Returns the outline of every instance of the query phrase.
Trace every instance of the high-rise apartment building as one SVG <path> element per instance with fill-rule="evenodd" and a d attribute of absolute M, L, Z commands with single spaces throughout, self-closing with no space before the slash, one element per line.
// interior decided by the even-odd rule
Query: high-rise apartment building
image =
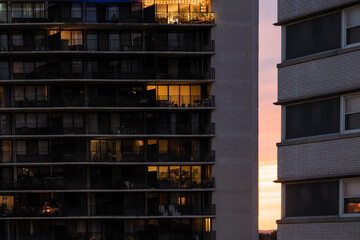
<path fill-rule="evenodd" d="M 110 0 L 32 1 L 0 1 L 0 235 L 0 240 L 216 240 L 257 239 L 257 32 L 258 2 L 250 0 L 243 1 L 227 0 L 212 2 L 208 0 Z"/>
<path fill-rule="evenodd" d="M 278 66 L 278 103 L 282 108 L 282 138 L 278 146 L 278 180 L 282 185 L 282 216 L 278 223 L 278 239 L 283 240 L 303 239 L 312 240 L 359 239 L 360 229 L 360 163 L 359 159 L 360 125 L 360 72 L 358 66 L 360 59 L 360 1 L 346 0 L 290 1 L 278 0 L 278 25 L 282 26 L 282 61 Z"/>

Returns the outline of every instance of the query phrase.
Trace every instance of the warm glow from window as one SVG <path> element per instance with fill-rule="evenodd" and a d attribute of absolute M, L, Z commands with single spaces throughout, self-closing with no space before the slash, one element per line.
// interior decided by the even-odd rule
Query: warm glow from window
<path fill-rule="evenodd" d="M 210 218 L 206 218 L 205 221 L 205 230 L 206 232 L 210 232 L 211 230 L 211 219 Z"/>
<path fill-rule="evenodd" d="M 148 172 L 157 172 L 157 166 L 148 166 Z"/>
<path fill-rule="evenodd" d="M 5 207 L 9 210 L 12 210 L 14 206 L 14 196 L 0 196 L 0 206 L 7 206 Z"/>
<path fill-rule="evenodd" d="M 359 213 L 360 211 L 360 203 L 348 203 L 346 207 L 346 211 L 347 209 L 346 213 Z"/>
<path fill-rule="evenodd" d="M 142 140 L 136 140 L 136 146 L 140 147 L 144 146 L 144 141 Z"/>
<path fill-rule="evenodd" d="M 186 203 L 186 198 L 184 197 L 179 197 L 178 200 L 178 205 L 185 205 Z"/>

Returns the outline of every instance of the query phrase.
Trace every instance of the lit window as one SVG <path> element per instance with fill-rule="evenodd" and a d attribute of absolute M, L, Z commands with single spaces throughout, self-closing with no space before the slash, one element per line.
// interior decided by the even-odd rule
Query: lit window
<path fill-rule="evenodd" d="M 344 185 L 344 193 L 343 191 L 344 197 L 344 213 L 360 213 L 360 180 L 352 180 L 348 181 L 345 181 L 343 187 Z"/>

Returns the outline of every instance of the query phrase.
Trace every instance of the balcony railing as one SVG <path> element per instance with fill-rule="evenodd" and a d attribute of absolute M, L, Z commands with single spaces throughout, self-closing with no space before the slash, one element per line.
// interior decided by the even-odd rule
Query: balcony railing
<path fill-rule="evenodd" d="M 138 43 L 128 43 L 120 41 L 120 39 L 103 41 L 92 39 L 85 40 L 81 39 L 69 40 L 65 39 L 63 40 L 59 39 L 57 40 L 50 40 L 46 43 L 45 40 L 37 42 L 29 41 L 31 42 L 21 42 L 17 45 L 12 44 L 8 50 L 8 45 L 0 45 L 0 51 L 75 51 L 108 51 L 113 52 L 117 51 L 121 52 L 136 51 L 144 51 L 142 45 L 142 40 L 138 41 Z M 145 51 L 165 51 L 188 52 L 215 52 L 215 44 L 214 40 L 204 43 L 200 41 L 184 40 L 171 40 L 165 41 L 145 40 Z"/>
<path fill-rule="evenodd" d="M 103 239 L 110 240 L 128 240 L 132 239 L 141 240 L 157 240 L 161 239 L 172 240 L 216 240 L 215 236 L 215 232 L 192 232 L 187 229 L 183 231 L 161 232 L 163 231 L 151 231 L 147 232 L 142 231 L 135 233 L 127 233 L 119 232 L 119 228 L 108 232 L 107 231 L 101 232 L 54 232 L 54 234 L 50 233 L 19 234 L 17 240 L 99 240 Z M 3 240 L 15 240 L 16 234 L 6 234 L 7 238 Z"/>
<path fill-rule="evenodd" d="M 105 162 L 103 163 L 111 162 L 149 162 L 188 162 L 215 162 L 215 151 L 206 152 L 200 151 L 189 153 L 181 153 L 177 154 L 171 153 L 160 153 L 148 152 L 136 154 L 137 153 L 110 152 L 89 152 L 88 155 L 84 152 L 76 152 L 78 153 L 59 151 L 54 151 L 51 153 L 45 152 L 36 154 L 36 155 L 25 152 L 18 151 L 13 153 L 8 151 L 3 151 L 0 159 L 0 163 L 13 163 L 13 154 L 16 155 L 16 163 L 48 163 L 52 162 L 56 163 L 63 162 L 67 163 L 70 162 Z"/>
<path fill-rule="evenodd" d="M 157 23 L 168 24 L 214 24 L 215 22 L 215 13 L 191 12 L 193 13 L 185 12 L 156 12 L 155 15 L 155 20 Z"/>
<path fill-rule="evenodd" d="M 135 181 L 125 180 L 104 180 L 100 182 L 90 181 L 90 186 L 88 187 L 86 181 L 76 181 L 68 180 L 61 176 L 51 176 L 39 178 L 40 177 L 19 177 L 16 183 L 3 181 L 0 184 L 0 190 L 61 190 L 88 189 L 93 190 L 91 189 L 126 190 L 131 190 L 135 189 L 139 190 L 144 189 L 206 189 L 215 187 L 215 178 L 194 178 L 182 176 L 181 179 L 178 175 L 178 179 L 170 180 L 153 180 L 149 179 L 140 181 L 140 180 Z"/>
<path fill-rule="evenodd" d="M 108 204 L 102 205 L 90 205 L 89 208 L 85 207 L 71 208 L 67 207 L 46 205 L 42 206 L 15 206 L 11 208 L 4 205 L 0 207 L 0 217 L 67 217 L 71 216 L 75 217 L 86 216 L 155 216 L 176 216 L 193 215 L 197 216 L 206 215 L 216 215 L 215 205 L 203 206 L 199 205 L 185 206 L 170 205 L 148 206 L 147 210 L 143 207 L 127 207 L 119 205 L 114 205 Z"/>
<path fill-rule="evenodd" d="M 55 22 L 78 22 L 107 23 L 149 23 L 172 24 L 215 24 L 215 13 L 199 12 L 158 12 L 152 13 L 156 16 L 152 17 L 141 17 L 142 13 L 134 14 L 128 17 L 116 17 L 98 18 L 97 15 L 98 15 L 96 10 L 86 9 L 86 16 L 84 17 L 81 10 L 73 10 L 65 15 L 50 13 L 49 18 L 45 18 L 45 11 L 39 11 L 35 13 L 31 16 L 23 17 L 23 10 L 14 10 L 8 13 L 12 14 L 11 21 L 18 23 L 32 23 Z"/>
<path fill-rule="evenodd" d="M 203 124 L 197 124 L 199 125 L 181 123 L 162 125 L 154 125 L 148 124 L 145 130 L 144 126 L 128 126 L 118 123 L 110 124 L 106 123 L 98 124 L 100 123 L 93 124 L 89 123 L 88 126 L 88 134 L 101 135 L 144 135 L 148 134 L 165 135 L 188 135 L 211 134 L 215 134 L 215 122 L 207 125 Z M 15 127 L 15 135 L 65 135 L 69 134 L 74 135 L 79 134 L 77 135 L 86 134 L 86 127 L 82 124 L 73 124 L 70 126 L 62 125 L 64 126 L 59 126 L 47 124 L 36 124 L 32 125 L 23 123 L 24 127 Z M 0 135 L 11 135 L 10 124 L 7 126 L 2 125 L 0 129 Z"/>
<path fill-rule="evenodd" d="M 34 177 L 28 177 L 24 178 L 18 177 L 18 179 L 17 183 L 4 183 L 0 184 L 1 190 L 49 190 L 70 189 L 68 190 L 75 189 L 87 189 L 87 185 L 86 181 L 81 182 L 77 181 L 76 182 L 68 180 L 67 181 L 64 177 L 56 176 L 49 176 L 47 177 L 40 178 Z"/>
<path fill-rule="evenodd" d="M 119 79 L 117 80 L 126 79 L 171 79 L 194 80 L 215 79 L 215 69 L 213 68 L 208 71 L 204 72 L 192 72 L 186 69 L 178 69 L 170 70 L 162 72 L 153 70 L 156 68 L 148 69 L 142 69 L 141 66 L 136 70 L 125 72 L 121 72 L 119 68 L 101 67 L 103 68 L 94 68 L 88 67 L 86 73 L 82 72 L 82 70 L 79 72 L 66 72 L 63 68 L 59 67 L 50 67 L 50 66 L 43 69 L 36 69 L 29 73 L 14 73 L 12 77 L 10 78 L 8 73 L 5 72 L 1 74 L 3 76 L 2 80 L 8 80 L 45 79 Z"/>
<path fill-rule="evenodd" d="M 170 51 L 191 52 L 214 52 L 215 50 L 215 41 L 213 40 L 206 44 L 203 43 L 199 41 L 184 40 L 184 41 L 171 40 L 165 41 L 155 41 L 147 40 L 146 43 L 146 50 L 149 51 Z"/>

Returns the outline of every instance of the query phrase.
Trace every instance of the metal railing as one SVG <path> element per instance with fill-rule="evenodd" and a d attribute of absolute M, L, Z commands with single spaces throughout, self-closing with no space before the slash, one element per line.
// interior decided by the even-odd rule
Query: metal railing
<path fill-rule="evenodd" d="M 94 94 L 88 95 L 89 103 L 88 105 L 92 107 L 215 107 L 215 97 L 211 96 L 208 98 L 199 96 L 189 95 L 180 95 L 172 96 L 174 95 L 158 96 L 150 95 L 146 94 L 140 95 L 129 95 L 125 96 L 120 94 L 98 95 Z"/>
<path fill-rule="evenodd" d="M 106 41 L 104 40 L 89 39 L 85 40 L 81 39 L 50 39 L 46 42 L 45 40 L 37 42 L 29 41 L 22 42 L 17 45 L 11 44 L 9 48 L 7 44 L 3 45 L 0 45 L 0 52 L 7 51 L 111 51 L 118 51 L 122 52 L 135 51 L 144 51 L 142 45 L 142 40 L 136 41 L 122 41 L 119 39 L 113 40 L 111 39 Z M 171 40 L 165 41 L 145 40 L 145 51 L 167 51 L 190 52 L 215 52 L 215 44 L 214 40 L 209 41 L 207 44 L 200 41 L 182 40 Z"/>
<path fill-rule="evenodd" d="M 155 20 L 157 23 L 168 24 L 214 24 L 215 22 L 215 13 L 209 12 L 211 13 L 203 12 L 191 12 L 193 13 L 187 12 L 155 12 Z"/>
<path fill-rule="evenodd" d="M 190 153 L 181 153 L 177 154 L 171 153 L 155 153 L 150 151 L 142 153 L 128 153 L 112 151 L 108 152 L 89 152 L 88 155 L 84 152 L 76 152 L 55 151 L 55 150 L 50 153 L 46 152 L 33 155 L 26 152 L 16 151 L 17 152 L 3 151 L 0 156 L 0 163 L 13 163 L 13 154 L 16 155 L 16 163 L 51 163 L 49 162 L 57 163 L 62 162 L 66 163 L 71 162 L 105 162 L 103 163 L 112 162 L 149 162 L 153 163 L 160 162 L 176 162 L 180 163 L 193 162 L 215 162 L 215 151 L 198 151 Z"/>
<path fill-rule="evenodd" d="M 143 240 L 157 240 L 161 239 L 172 240 L 216 240 L 216 236 L 214 231 L 208 232 L 194 232 L 187 229 L 183 231 L 178 231 L 180 230 L 170 232 L 156 231 L 141 231 L 134 233 L 124 233 L 118 229 L 110 231 L 96 232 L 54 232 L 54 234 L 50 233 L 18 234 L 18 238 L 16 238 L 16 233 L 6 234 L 4 240 L 66 240 L 100 240 L 104 239 L 109 240 L 128 240 L 132 239 Z"/>
<path fill-rule="evenodd" d="M 72 208 L 61 206 L 50 205 L 38 206 L 16 206 L 9 208 L 3 204 L 0 208 L 0 216 L 3 217 L 67 217 L 71 216 L 75 217 L 86 216 L 175 216 L 194 215 L 198 216 L 205 215 L 216 215 L 216 209 L 215 205 L 202 206 L 200 205 L 184 206 L 170 205 L 148 206 L 147 210 L 143 207 L 126 207 L 122 205 L 99 204 L 97 205 L 90 205 L 87 207 Z"/>
<path fill-rule="evenodd" d="M 107 67 L 97 68 L 87 67 L 87 72 L 84 72 L 83 69 L 79 69 L 79 72 L 72 72 L 66 71 L 60 66 L 47 66 L 42 68 L 36 69 L 28 73 L 13 73 L 11 78 L 10 76 L 6 79 L 8 73 L 4 73 L 4 80 L 8 80 L 12 79 L 16 80 L 33 79 L 120 79 L 175 79 L 192 80 L 215 79 L 215 70 L 213 68 L 206 72 L 192 72 L 186 69 L 174 69 L 174 72 L 170 69 L 165 71 L 156 71 L 155 68 L 149 69 L 144 69 L 140 66 L 137 70 L 122 71 L 118 68 L 113 68 Z"/>
<path fill-rule="evenodd" d="M 122 41 L 119 39 L 111 39 L 107 41 L 103 41 L 92 39 L 87 39 L 86 42 L 86 50 L 89 51 L 142 51 L 142 39 L 141 39 L 137 41 L 130 41 L 132 40 L 126 41 Z"/>
<path fill-rule="evenodd" d="M 187 189 L 210 188 L 214 188 L 215 186 L 215 178 L 196 178 L 188 176 L 189 177 L 183 176 L 177 176 L 176 175 L 177 179 L 169 180 L 160 180 L 158 179 L 154 181 L 151 181 L 151 179 L 148 179 L 148 183 L 147 187 L 149 188 L 160 189 Z"/>
<path fill-rule="evenodd" d="M 214 52 L 215 50 L 215 42 L 216 41 L 212 40 L 207 43 L 204 43 L 200 41 L 182 40 L 172 40 L 162 41 L 150 40 L 146 40 L 146 51 L 170 51 L 191 52 Z"/>

